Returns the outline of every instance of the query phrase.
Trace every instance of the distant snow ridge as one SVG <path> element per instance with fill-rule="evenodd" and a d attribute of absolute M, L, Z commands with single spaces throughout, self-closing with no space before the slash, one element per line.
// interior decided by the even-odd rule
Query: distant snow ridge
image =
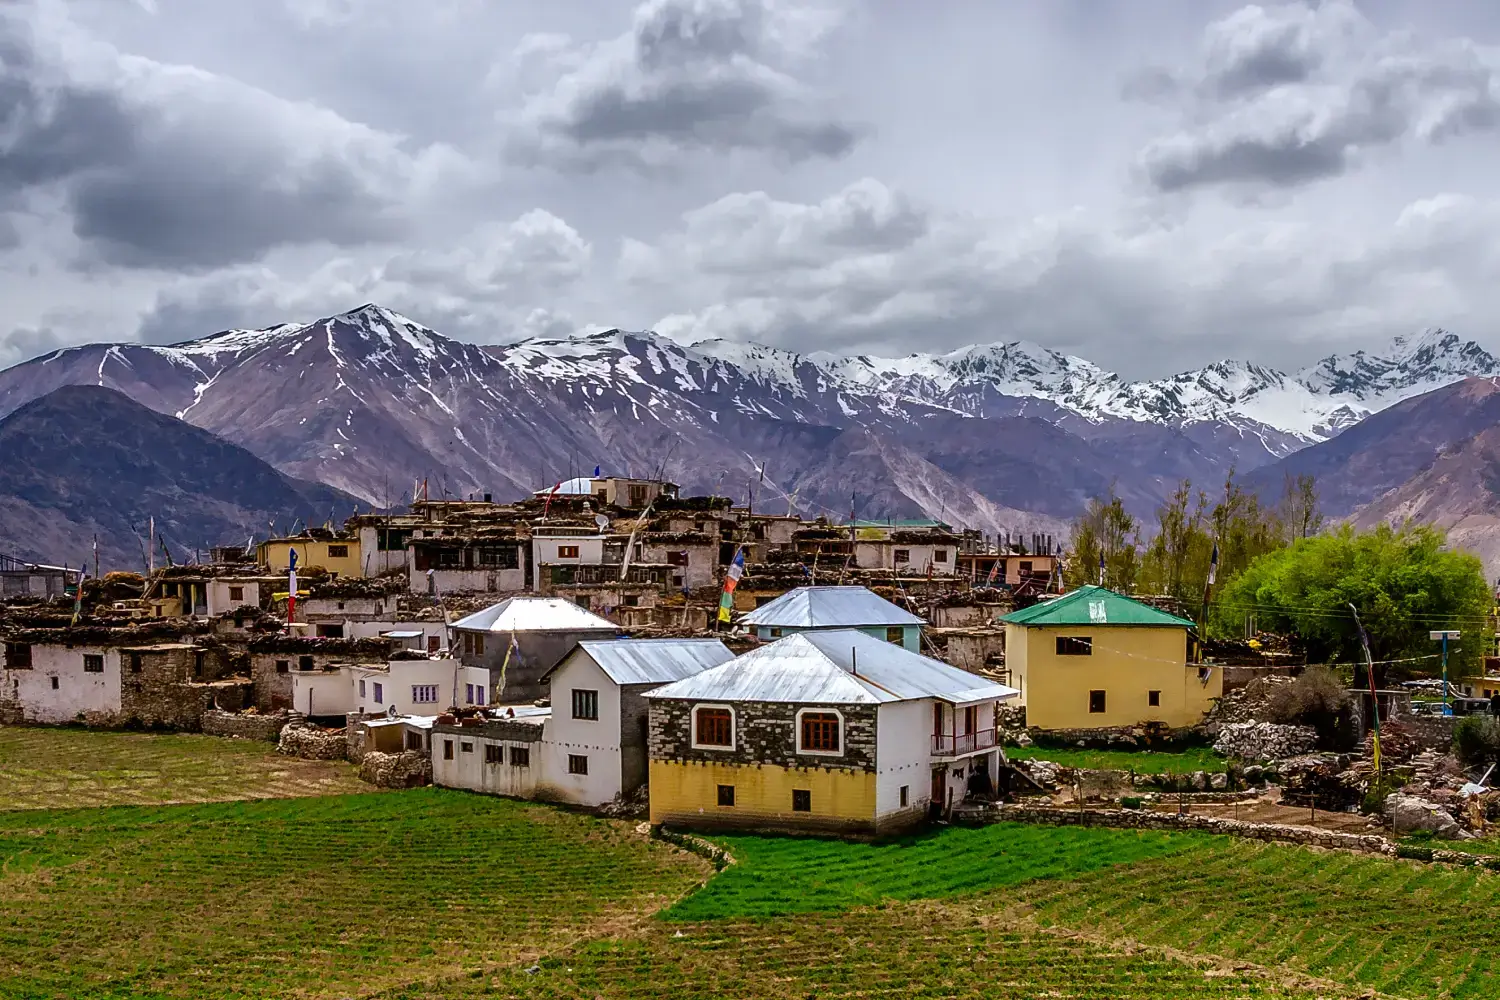
<path fill-rule="evenodd" d="M 603 330 L 564 337 L 538 337 L 502 347 L 480 348 L 455 341 L 385 307 L 371 304 L 308 324 L 286 324 L 261 330 L 232 330 L 187 343 L 152 349 L 170 362 L 188 367 L 202 386 L 239 359 L 272 349 L 301 364 L 300 351 L 329 352 L 339 366 L 397 368 L 411 382 L 423 387 L 439 374 L 481 385 L 498 371 L 520 381 L 560 383 L 592 400 L 608 395 L 643 405 L 681 405 L 682 400 L 704 400 L 704 419 L 714 419 L 724 401 L 742 412 L 797 420 L 812 412 L 835 412 L 851 418 L 872 414 L 902 415 L 912 403 L 978 416 L 1007 412 L 1005 400 L 1042 403 L 1025 411 L 1098 422 L 1117 419 L 1175 426 L 1217 422 L 1261 438 L 1272 452 L 1286 450 L 1288 438 L 1303 444 L 1324 440 L 1372 412 L 1468 376 L 1500 375 L 1500 362 L 1480 346 L 1439 328 L 1396 338 L 1382 351 L 1330 356 L 1295 374 L 1232 359 L 1160 379 L 1128 382 L 1084 359 L 1023 341 L 977 345 L 939 354 L 917 353 L 898 358 L 794 352 L 758 344 L 714 339 L 687 346 L 648 331 Z"/>

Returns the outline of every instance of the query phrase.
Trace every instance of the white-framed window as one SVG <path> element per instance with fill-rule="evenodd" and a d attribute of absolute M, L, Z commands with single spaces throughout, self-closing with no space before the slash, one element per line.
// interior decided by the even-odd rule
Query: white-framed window
<path fill-rule="evenodd" d="M 694 749 L 731 750 L 735 747 L 735 712 L 732 706 L 723 704 L 700 704 L 693 706 L 691 718 L 691 743 Z"/>
<path fill-rule="evenodd" d="M 413 685 L 411 689 L 413 703 L 420 704 L 435 704 L 438 700 L 438 685 Z"/>
<path fill-rule="evenodd" d="M 795 728 L 797 741 L 797 754 L 804 754 L 832 756 L 842 756 L 844 741 L 844 722 L 841 711 L 831 708 L 805 708 L 797 711 Z"/>

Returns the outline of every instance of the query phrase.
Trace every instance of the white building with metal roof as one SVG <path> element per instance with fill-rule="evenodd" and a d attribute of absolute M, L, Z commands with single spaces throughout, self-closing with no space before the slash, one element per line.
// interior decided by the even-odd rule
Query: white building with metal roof
<path fill-rule="evenodd" d="M 648 750 L 652 823 L 673 825 L 879 834 L 913 826 L 931 811 L 946 811 L 972 793 L 988 793 L 998 772 L 996 708 L 1018 691 L 853 629 L 796 633 L 726 663 L 644 693 L 650 707 Z"/>
<path fill-rule="evenodd" d="M 898 644 L 913 652 L 920 652 L 921 629 L 925 620 L 861 586 L 808 586 L 792 590 L 743 616 L 739 623 L 754 628 L 761 639 L 772 640 L 800 632 L 836 629 L 857 629 L 874 637 Z"/>
<path fill-rule="evenodd" d="M 618 634 L 617 625 L 566 600 L 555 598 L 515 596 L 459 620 L 452 625 L 453 651 L 465 666 L 481 667 L 490 671 L 490 703 L 518 703 L 536 700 L 546 693 L 541 678 L 581 641 L 614 639 Z"/>

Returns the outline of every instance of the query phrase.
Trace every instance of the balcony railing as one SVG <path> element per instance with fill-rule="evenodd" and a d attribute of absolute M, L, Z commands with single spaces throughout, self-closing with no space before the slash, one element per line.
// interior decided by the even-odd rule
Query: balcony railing
<path fill-rule="evenodd" d="M 997 731 L 992 728 L 965 734 L 932 734 L 932 753 L 937 756 L 956 756 L 992 748 L 997 745 Z"/>

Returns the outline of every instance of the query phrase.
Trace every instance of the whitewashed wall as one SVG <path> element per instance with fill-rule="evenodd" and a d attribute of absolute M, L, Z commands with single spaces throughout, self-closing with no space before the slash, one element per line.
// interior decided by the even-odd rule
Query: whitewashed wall
<path fill-rule="evenodd" d="M 569 655 L 552 675 L 550 682 L 552 713 L 541 748 L 546 760 L 546 791 L 562 801 L 587 806 L 603 805 L 620 793 L 623 782 L 620 741 L 620 690 L 613 680 L 580 650 Z M 572 692 L 574 688 L 598 691 L 598 721 L 572 719 Z M 568 757 L 571 753 L 589 757 L 587 775 L 568 774 Z"/>
<path fill-rule="evenodd" d="M 884 704 L 878 707 L 876 742 L 876 818 L 901 810 L 899 792 L 901 785 L 909 786 L 909 808 L 923 804 L 930 799 L 931 783 L 931 758 L 932 701 L 928 699 Z"/>
<path fill-rule="evenodd" d="M 121 707 L 120 655 L 118 650 L 92 647 L 35 644 L 31 647 L 32 669 L 0 669 L 0 696 L 18 702 L 26 720 L 43 723 L 61 723 L 73 721 L 81 714 L 118 713 Z M 84 672 L 84 654 L 102 655 L 105 670 L 101 673 Z M 51 686 L 54 676 L 58 681 L 57 690 Z"/>

